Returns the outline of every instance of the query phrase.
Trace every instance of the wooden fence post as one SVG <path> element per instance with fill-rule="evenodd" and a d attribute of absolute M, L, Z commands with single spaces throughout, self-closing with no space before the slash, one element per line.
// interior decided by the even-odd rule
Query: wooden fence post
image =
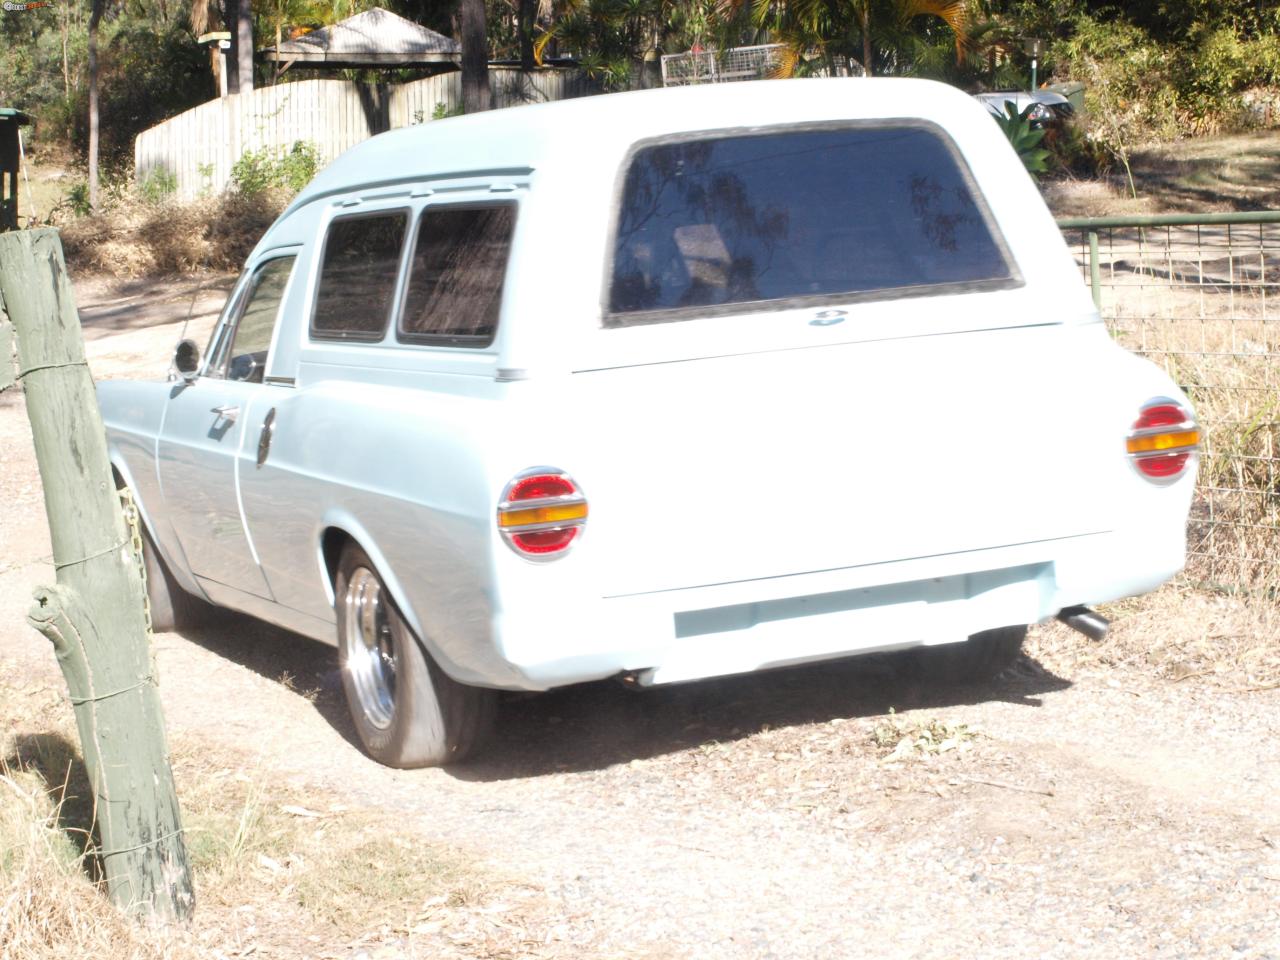
<path fill-rule="evenodd" d="M 102 864 L 112 902 L 137 917 L 163 921 L 188 918 L 194 902 L 146 623 L 142 575 L 112 477 L 104 431 L 84 353 L 83 339 L 57 231 L 47 229 L 0 234 L 0 293 L 18 342 L 18 359 L 49 518 L 57 586 L 37 588 L 29 622 L 52 642 L 73 703 L 94 801 Z"/>

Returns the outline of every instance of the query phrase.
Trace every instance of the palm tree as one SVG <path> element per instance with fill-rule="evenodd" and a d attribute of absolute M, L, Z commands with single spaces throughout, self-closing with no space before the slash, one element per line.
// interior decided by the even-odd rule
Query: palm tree
<path fill-rule="evenodd" d="M 919 16 L 937 17 L 950 28 L 955 37 L 957 62 L 968 42 L 969 6 L 966 0 L 782 0 L 778 3 L 756 2 L 752 0 L 721 0 L 717 13 L 720 29 L 722 49 L 732 46 L 743 33 L 766 34 L 785 47 L 777 76 L 791 76 L 801 70 L 806 57 L 815 53 L 829 70 L 845 59 L 860 61 L 866 76 L 876 73 L 876 49 L 878 42 L 895 48 L 897 44 L 886 36 L 910 26 Z"/>

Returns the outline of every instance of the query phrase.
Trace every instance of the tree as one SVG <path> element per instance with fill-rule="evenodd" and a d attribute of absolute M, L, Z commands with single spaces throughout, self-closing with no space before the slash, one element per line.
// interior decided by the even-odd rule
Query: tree
<path fill-rule="evenodd" d="M 89 202 L 91 208 L 97 209 L 99 202 L 99 93 L 98 38 L 99 28 L 105 9 L 106 0 L 92 0 L 88 29 L 87 67 L 89 76 L 88 101 L 89 125 L 88 162 L 88 180 Z"/>
<path fill-rule="evenodd" d="M 228 53 L 228 93 L 247 93 L 253 91 L 253 55 L 254 51 L 253 32 L 253 21 L 251 0 L 226 0 L 226 19 L 230 37 L 230 47 Z"/>
<path fill-rule="evenodd" d="M 488 74 L 488 42 L 487 38 L 485 0 L 461 0 L 459 7 L 459 29 L 462 52 L 461 72 L 464 113 L 474 113 L 490 109 L 492 105 Z"/>
<path fill-rule="evenodd" d="M 899 55 L 904 42 L 903 31 L 917 29 L 915 22 L 920 16 L 939 19 L 953 32 L 958 61 L 967 42 L 970 13 L 966 0 L 784 0 L 775 4 L 753 2 L 749 0 L 725 0 L 719 12 L 721 48 L 736 45 L 737 38 L 746 34 L 757 37 L 764 33 L 785 47 L 778 75 L 790 76 L 802 71 L 802 65 L 815 55 L 818 63 L 834 73 L 845 61 L 859 61 L 868 77 L 878 72 L 879 61 L 889 61 L 896 66 L 904 59 Z"/>

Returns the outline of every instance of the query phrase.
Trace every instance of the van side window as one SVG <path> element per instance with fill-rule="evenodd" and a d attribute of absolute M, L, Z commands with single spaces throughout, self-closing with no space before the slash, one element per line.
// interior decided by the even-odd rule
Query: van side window
<path fill-rule="evenodd" d="M 607 326 L 775 308 L 778 301 L 866 299 L 941 288 L 995 289 L 1020 283 L 982 197 L 946 133 L 930 123 L 876 122 L 735 135 L 713 135 L 642 146 L 633 153 L 623 182 L 605 310 Z"/>
<path fill-rule="evenodd" d="M 399 330 L 399 340 L 471 347 L 487 347 L 494 340 L 516 214 L 515 204 L 507 203 L 488 206 L 427 207 L 420 220 Z"/>
<path fill-rule="evenodd" d="M 386 213 L 346 217 L 332 221 L 327 233 L 311 330 L 313 338 L 373 341 L 382 339 L 389 320 L 408 217 L 406 210 Z"/>
<path fill-rule="evenodd" d="M 291 255 L 273 258 L 259 265 L 240 295 L 238 304 L 233 308 L 233 320 L 218 341 L 219 356 L 211 357 L 206 376 L 262 383 L 268 354 L 276 323 L 296 258 Z"/>

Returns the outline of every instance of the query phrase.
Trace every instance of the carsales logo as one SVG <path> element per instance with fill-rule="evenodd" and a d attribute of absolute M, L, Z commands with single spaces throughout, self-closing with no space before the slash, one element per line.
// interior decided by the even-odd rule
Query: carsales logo
<path fill-rule="evenodd" d="M 31 2 L 14 2 L 14 0 L 5 0 L 0 6 L 7 12 L 16 12 L 27 11 L 44 7 L 51 7 L 53 4 L 47 0 L 31 0 Z"/>

